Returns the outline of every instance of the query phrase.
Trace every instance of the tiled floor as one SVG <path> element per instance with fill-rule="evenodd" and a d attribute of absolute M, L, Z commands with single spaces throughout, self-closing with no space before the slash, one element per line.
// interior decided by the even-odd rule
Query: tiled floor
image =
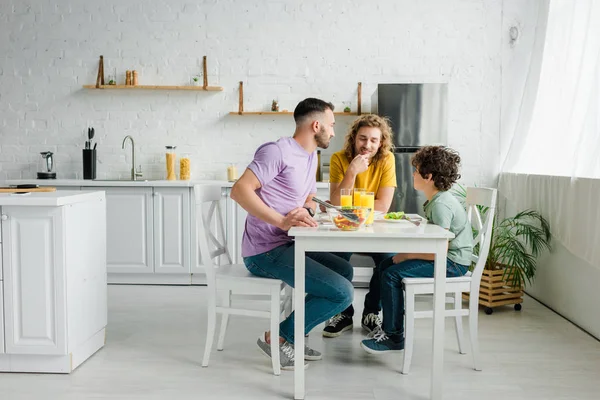
<path fill-rule="evenodd" d="M 195 399 L 293 399 L 293 373 L 284 371 L 280 377 L 272 376 L 269 360 L 259 353 L 255 344 L 257 336 L 267 327 L 268 322 L 251 318 L 232 317 L 224 352 L 213 351 L 209 368 L 200 367 L 205 335 L 205 287 L 115 286 L 109 286 L 109 322 L 106 346 L 70 375 L 0 374 L 0 400 L 39 399 Z M 480 341 L 484 371 L 472 371 L 470 355 L 457 354 L 452 322 L 447 324 L 444 400 L 469 400 L 522 399 L 541 400 L 600 399 L 600 342 L 530 298 L 526 298 L 522 312 L 516 312 L 510 307 L 498 309 L 490 316 L 480 313 Z M 417 341 L 410 375 L 399 374 L 400 357 L 367 355 L 358 345 L 363 335 L 357 323 L 353 332 L 336 339 L 322 339 L 319 328 L 312 332 L 309 340 L 312 347 L 324 351 L 324 360 L 311 363 L 307 373 L 307 399 L 428 399 L 430 373 L 431 321 L 419 320 L 416 325 Z M 355 302 L 361 312 L 365 289 L 358 289 Z"/>

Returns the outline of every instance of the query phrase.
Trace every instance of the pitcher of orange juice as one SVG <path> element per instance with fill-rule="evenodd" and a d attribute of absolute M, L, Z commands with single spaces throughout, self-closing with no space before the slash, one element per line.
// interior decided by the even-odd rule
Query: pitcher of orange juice
<path fill-rule="evenodd" d="M 367 189 L 360 188 L 356 188 L 354 189 L 353 198 L 353 205 L 356 206 L 361 206 L 361 200 L 362 194 L 364 194 L 366 190 Z"/>
<path fill-rule="evenodd" d="M 352 189 L 341 189 L 340 196 L 340 203 L 341 207 L 351 207 L 352 205 Z"/>
<path fill-rule="evenodd" d="M 367 207 L 371 209 L 371 211 L 367 220 L 365 223 L 365 226 L 371 226 L 374 220 L 374 192 L 363 192 L 361 196 L 361 201 L 360 206 L 365 207 Z"/>

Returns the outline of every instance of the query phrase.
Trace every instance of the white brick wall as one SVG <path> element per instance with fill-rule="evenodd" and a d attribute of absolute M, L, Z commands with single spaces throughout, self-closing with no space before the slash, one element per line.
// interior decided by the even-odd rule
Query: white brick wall
<path fill-rule="evenodd" d="M 178 145 L 178 153 L 192 153 L 192 173 L 195 178 L 224 178 L 227 164 L 233 162 L 243 169 L 260 143 L 293 133 L 292 116 L 235 116 L 227 114 L 238 109 L 238 81 L 244 81 L 246 110 L 268 109 L 273 98 L 279 99 L 281 109 L 292 110 L 298 101 L 309 96 L 322 97 L 342 109 L 342 102 L 351 101 L 356 108 L 356 82 L 363 81 L 363 110 L 370 110 L 370 97 L 379 82 L 442 81 L 450 83 L 449 144 L 461 152 L 464 162 L 464 183 L 494 184 L 499 161 L 499 140 L 502 50 L 502 0 L 357 1 L 259 1 L 106 0 L 99 2 L 34 0 L 4 0 L 0 4 L 0 179 L 32 178 L 37 170 L 40 150 L 56 151 L 56 164 L 60 178 L 82 177 L 81 156 L 87 125 L 95 126 L 99 155 L 99 177 L 128 176 L 130 165 L 130 149 L 121 150 L 122 138 L 129 133 L 136 141 L 137 156 L 146 178 L 164 177 L 164 145 Z M 82 89 L 82 85 L 95 83 L 98 55 L 104 55 L 106 75 L 116 66 L 121 82 L 126 69 L 137 69 L 141 84 L 188 84 L 190 75 L 201 73 L 202 55 L 208 55 L 210 84 L 224 86 L 224 92 L 126 91 L 95 91 Z M 333 150 L 338 150 L 351 117 L 338 117 L 337 140 Z"/>

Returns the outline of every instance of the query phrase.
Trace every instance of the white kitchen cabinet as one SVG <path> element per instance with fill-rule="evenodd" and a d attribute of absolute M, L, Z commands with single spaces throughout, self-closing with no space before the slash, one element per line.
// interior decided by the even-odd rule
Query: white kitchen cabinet
<path fill-rule="evenodd" d="M 154 188 L 154 195 L 154 273 L 163 273 L 190 274 L 190 242 L 191 234 L 190 225 L 191 221 L 190 196 L 190 190 L 178 188 Z"/>
<path fill-rule="evenodd" d="M 65 354 L 66 346 L 66 325 L 65 321 L 66 305 L 64 261 L 64 212 L 62 207 L 14 207 L 3 207 L 2 213 L 8 218 L 2 222 L 3 246 L 3 263 L 6 281 L 5 294 L 5 331 L 11 333 L 6 335 L 5 342 L 6 352 L 12 354 Z"/>
<path fill-rule="evenodd" d="M 107 273 L 154 273 L 153 252 L 154 241 L 153 232 L 153 217 L 152 188 L 144 187 L 84 187 L 83 190 L 104 190 L 106 194 L 107 212 Z"/>
<path fill-rule="evenodd" d="M 71 192 L 63 195 L 57 193 L 35 193 L 23 199 L 0 195 L 2 219 L 2 267 L 4 272 L 0 287 L 0 319 L 4 324 L 0 338 L 0 371 L 21 372 L 46 372 L 69 373 L 104 345 L 104 331 L 106 324 L 106 208 L 104 194 L 100 192 L 92 193 Z"/>

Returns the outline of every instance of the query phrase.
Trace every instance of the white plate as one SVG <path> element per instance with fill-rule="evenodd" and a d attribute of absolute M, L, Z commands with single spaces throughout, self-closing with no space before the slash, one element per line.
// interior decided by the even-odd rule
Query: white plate
<path fill-rule="evenodd" d="M 381 219 L 377 221 L 380 221 L 388 223 L 394 223 L 399 224 L 397 223 L 403 224 L 401 223 L 408 224 L 414 226 L 411 222 L 405 219 L 389 219 L 381 218 Z"/>

